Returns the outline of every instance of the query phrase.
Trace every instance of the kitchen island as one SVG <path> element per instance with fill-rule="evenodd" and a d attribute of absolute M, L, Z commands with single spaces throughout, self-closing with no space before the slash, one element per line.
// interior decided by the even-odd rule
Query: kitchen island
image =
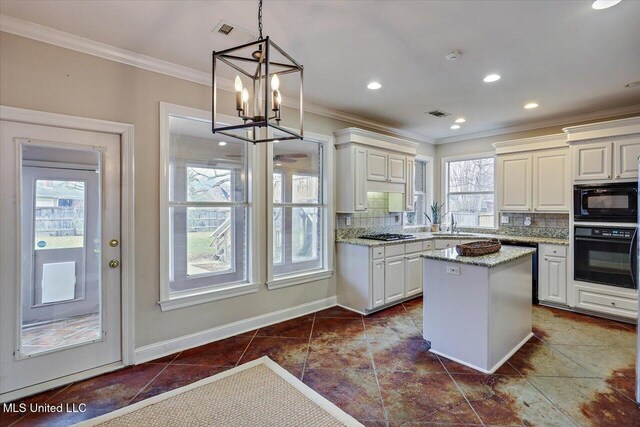
<path fill-rule="evenodd" d="M 454 248 L 435 250 L 423 253 L 424 270 L 424 338 L 431 343 L 431 352 L 455 361 L 484 373 L 493 373 L 532 336 L 532 288 L 531 283 L 532 255 L 536 250 L 532 248 L 503 246 L 498 253 L 476 257 L 460 257 Z"/>

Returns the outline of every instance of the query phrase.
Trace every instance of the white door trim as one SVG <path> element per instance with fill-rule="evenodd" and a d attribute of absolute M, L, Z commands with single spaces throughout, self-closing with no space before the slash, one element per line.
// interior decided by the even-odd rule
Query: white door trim
<path fill-rule="evenodd" d="M 135 288 L 135 266 L 134 179 L 134 126 L 130 124 L 44 112 L 0 105 L 0 120 L 4 120 L 25 123 L 120 135 L 121 144 L 121 273 L 122 299 L 121 303 L 122 317 L 122 365 L 130 365 L 135 363 L 135 341 L 134 318 Z"/>

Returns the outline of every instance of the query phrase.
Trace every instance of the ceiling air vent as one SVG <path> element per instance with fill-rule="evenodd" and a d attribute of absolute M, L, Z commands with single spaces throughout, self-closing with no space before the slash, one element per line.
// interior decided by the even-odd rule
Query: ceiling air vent
<path fill-rule="evenodd" d="M 229 33 L 235 28 L 229 24 L 223 23 L 222 24 L 217 30 L 218 33 L 225 35 L 229 35 Z"/>
<path fill-rule="evenodd" d="M 447 113 L 440 110 L 434 110 L 426 113 L 427 114 L 431 115 L 438 118 L 441 118 L 452 115 L 449 113 Z"/>

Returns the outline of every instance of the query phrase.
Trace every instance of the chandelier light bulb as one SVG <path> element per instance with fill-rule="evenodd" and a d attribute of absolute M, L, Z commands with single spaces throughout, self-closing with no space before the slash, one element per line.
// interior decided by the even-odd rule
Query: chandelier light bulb
<path fill-rule="evenodd" d="M 243 89 L 242 90 L 242 101 L 244 102 L 248 102 L 249 100 L 249 93 L 247 89 L 245 88 Z"/>
<path fill-rule="evenodd" d="M 241 80 L 239 76 L 236 76 L 235 79 L 235 84 L 234 84 L 236 93 L 237 92 L 242 92 L 243 88 L 243 86 Z"/>
<path fill-rule="evenodd" d="M 274 74 L 271 80 L 271 88 L 273 91 L 277 91 L 279 88 L 279 79 L 277 75 L 278 74 Z"/>

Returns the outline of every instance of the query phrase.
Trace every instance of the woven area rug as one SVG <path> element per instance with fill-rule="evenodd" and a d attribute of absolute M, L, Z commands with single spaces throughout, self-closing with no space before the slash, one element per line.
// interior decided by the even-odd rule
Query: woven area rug
<path fill-rule="evenodd" d="M 272 426 L 276 427 L 289 426 L 321 427 L 340 426 L 363 426 L 359 422 L 317 393 L 266 356 L 181 388 L 165 393 L 93 419 L 77 424 L 77 426 L 131 427 L 150 426 Z"/>

